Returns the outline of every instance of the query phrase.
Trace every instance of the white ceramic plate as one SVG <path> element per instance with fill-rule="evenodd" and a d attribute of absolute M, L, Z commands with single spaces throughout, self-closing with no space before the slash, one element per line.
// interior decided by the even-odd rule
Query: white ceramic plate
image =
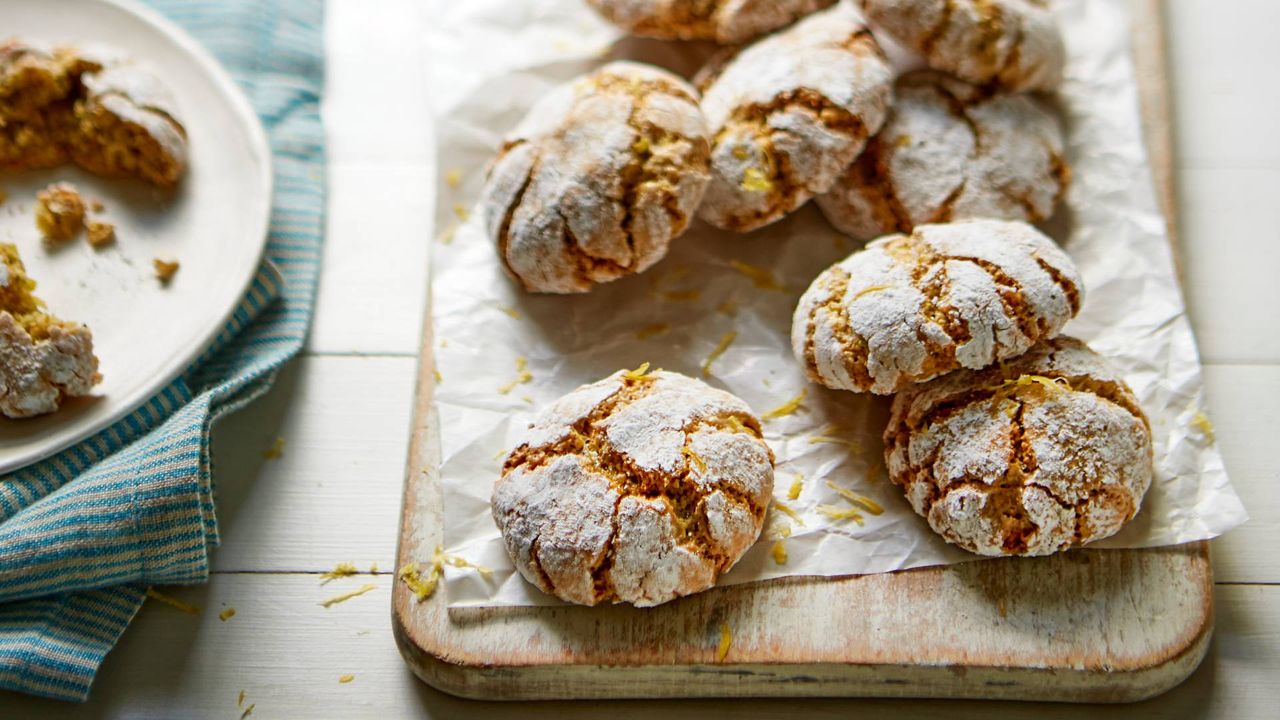
<path fill-rule="evenodd" d="M 184 32 L 149 9 L 125 0 L 2 0 L 3 36 L 39 37 L 54 41 L 97 41 L 118 45 L 149 64 L 174 93 L 190 142 L 189 170 L 174 193 L 161 193 L 137 181 L 102 179 L 69 166 L 38 172 L 0 175 L 0 186 L 10 197 L 0 208 L 0 241 L 15 243 L 49 310 L 64 319 L 79 321 L 92 329 L 103 378 L 91 397 L 68 401 L 57 413 L 27 420 L 0 419 L 0 473 L 8 472 L 48 456 L 104 428 L 129 413 L 171 381 L 209 345 L 230 316 L 260 264 L 268 228 L 272 182 L 270 155 L 265 134 L 248 101 L 213 57 Z M 34 224 L 34 196 L 39 189 L 59 179 L 75 183 L 87 198 L 101 199 L 107 207 L 102 217 L 116 225 L 117 244 L 95 252 L 83 237 L 55 248 L 45 247 Z M 167 288 L 155 278 L 151 260 L 158 256 L 175 257 L 182 266 Z"/>

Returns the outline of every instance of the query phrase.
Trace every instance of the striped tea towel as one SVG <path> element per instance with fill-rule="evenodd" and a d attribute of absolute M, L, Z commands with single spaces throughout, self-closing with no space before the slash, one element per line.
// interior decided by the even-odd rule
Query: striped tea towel
<path fill-rule="evenodd" d="M 301 349 L 309 322 L 319 267 L 325 194 L 323 140 L 319 111 L 322 82 L 322 0 L 149 0 L 149 4 L 191 33 L 217 56 L 245 91 L 267 129 L 274 156 L 276 191 L 265 262 L 235 315 L 208 353 L 182 376 L 121 422 L 47 460 L 0 478 L 0 688 L 83 702 L 99 665 L 141 605 L 149 584 L 197 583 L 208 579 L 209 549 L 218 542 L 208 441 L 212 422 L 264 393 L 279 367 Z"/>

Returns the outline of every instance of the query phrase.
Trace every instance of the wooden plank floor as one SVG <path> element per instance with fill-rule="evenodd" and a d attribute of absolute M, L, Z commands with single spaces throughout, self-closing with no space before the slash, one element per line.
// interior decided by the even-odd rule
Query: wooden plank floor
<path fill-rule="evenodd" d="M 307 354 L 292 365 L 269 396 L 219 427 L 214 444 L 225 542 L 215 555 L 212 583 L 174 593 L 206 608 L 198 618 L 148 604 L 104 667 L 89 704 L 74 706 L 0 693 L 0 718 L 107 718 L 240 717 L 236 696 L 243 688 L 256 718 L 543 718 L 610 717 L 725 718 L 888 716 L 906 718 L 1079 717 L 1080 706 L 924 701 L 740 701 L 495 704 L 452 699 L 419 683 L 404 667 L 390 635 L 391 572 L 423 294 L 433 179 L 427 172 L 429 131 L 421 82 L 417 1 L 382 0 L 373 14 L 362 0 L 329 0 L 329 38 L 330 231 L 316 322 Z M 1211 413 L 1232 477 L 1253 517 L 1249 524 L 1215 543 L 1217 630 L 1210 656 L 1188 683 L 1143 705 L 1088 708 L 1095 718 L 1273 717 L 1280 684 L 1280 467 L 1273 450 L 1280 432 L 1280 340 L 1274 315 L 1280 299 L 1280 136 L 1270 128 L 1280 113 L 1280 88 L 1269 75 L 1280 57 L 1271 29 L 1280 25 L 1280 4 L 1269 0 L 1180 0 L 1168 3 L 1184 263 L 1188 296 L 1206 364 Z M 318 575 L 340 561 L 378 564 L 381 573 L 320 584 Z M 319 601 L 371 582 L 376 590 L 326 610 Z M 281 459 L 261 457 L 278 436 L 287 440 Z M 238 613 L 225 623 L 216 614 L 226 605 Z"/>

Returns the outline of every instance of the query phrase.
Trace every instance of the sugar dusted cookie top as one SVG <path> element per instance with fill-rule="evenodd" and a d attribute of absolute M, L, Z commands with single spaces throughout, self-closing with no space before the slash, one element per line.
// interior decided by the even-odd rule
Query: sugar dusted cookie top
<path fill-rule="evenodd" d="M 1061 83 L 1066 56 L 1062 34 L 1046 0 L 863 0 L 865 12 L 875 26 L 923 56 L 928 66 L 980 85 L 994 85 L 1010 91 L 1053 90 Z"/>
<path fill-rule="evenodd" d="M 773 456 L 750 409 L 737 397 L 680 374 L 658 371 L 646 374 L 644 370 L 618 373 L 565 395 L 537 417 L 508 457 L 492 495 L 492 512 L 520 575 L 544 591 L 570 602 L 588 605 L 615 601 L 647 607 L 710 588 L 758 537 L 773 487 Z"/>
<path fill-rule="evenodd" d="M 741 43 L 790 24 L 799 18 L 833 4 L 836 0 L 678 0 L 588 0 L 605 18 L 631 34 L 668 40 L 710 40 L 725 44 Z"/>
<path fill-rule="evenodd" d="M 892 71 L 884 55 L 852 4 L 843 3 L 808 17 L 786 30 L 760 40 L 706 73 L 703 108 L 715 139 L 712 151 L 712 181 L 698 216 L 719 228 L 747 231 L 775 222 L 815 195 L 827 191 L 883 122 L 892 99 Z"/>
<path fill-rule="evenodd" d="M 911 235 L 893 235 L 876 241 L 820 274 L 800 300 L 793 319 L 791 347 L 812 380 L 832 388 L 888 395 L 959 368 L 977 369 L 1019 355 L 1040 339 L 1054 337 L 1078 311 L 1083 295 L 1081 280 L 1070 258 L 1047 237 L 1026 223 L 986 220 L 918 226 Z"/>
<path fill-rule="evenodd" d="M 1136 514 L 1154 475 L 1150 426 L 1132 391 L 1105 360 L 1075 338 L 1063 337 L 1041 342 L 1020 357 L 982 371 L 961 370 L 896 395 L 885 439 L 886 464 L 892 481 L 903 488 L 912 507 L 946 540 L 979 555 L 1046 555 L 1111 536 Z"/>
<path fill-rule="evenodd" d="M 894 232 L 910 232 L 916 225 L 970 218 L 988 218 L 1038 222 L 1050 216 L 1065 191 L 1070 175 L 1064 154 L 1064 137 L 1059 119 L 1043 101 L 1027 94 L 992 94 L 934 71 L 921 71 L 902 77 L 896 85 L 896 104 L 885 126 L 829 191 L 815 200 L 835 228 L 863 240 Z"/>
<path fill-rule="evenodd" d="M 584 293 L 596 284 L 646 270 L 665 255 L 670 242 L 684 232 L 708 185 L 708 127 L 698 106 L 697 91 L 677 77 L 658 68 L 630 62 L 616 62 L 560 88 L 539 102 L 505 143 L 489 173 L 483 195 L 483 211 L 487 230 L 508 270 L 529 292 Z"/>

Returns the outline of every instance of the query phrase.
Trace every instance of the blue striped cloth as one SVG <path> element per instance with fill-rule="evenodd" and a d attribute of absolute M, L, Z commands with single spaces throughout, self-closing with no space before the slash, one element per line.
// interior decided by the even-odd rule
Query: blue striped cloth
<path fill-rule="evenodd" d="M 323 0 L 283 0 L 266 4 L 253 0 L 150 0 L 151 5 L 183 27 L 212 51 L 241 85 L 265 125 L 273 148 L 276 184 L 267 257 L 243 302 L 212 348 L 181 377 L 120 423 L 52 458 L 0 478 L 0 687 L 53 698 L 84 701 L 99 665 L 139 609 L 150 584 L 198 584 L 209 577 L 209 549 L 219 543 L 208 442 L 212 423 L 266 391 L 280 366 L 300 350 L 309 324 L 319 268 L 325 200 L 323 136 L 319 113 L 323 76 L 322 43 Z"/>

